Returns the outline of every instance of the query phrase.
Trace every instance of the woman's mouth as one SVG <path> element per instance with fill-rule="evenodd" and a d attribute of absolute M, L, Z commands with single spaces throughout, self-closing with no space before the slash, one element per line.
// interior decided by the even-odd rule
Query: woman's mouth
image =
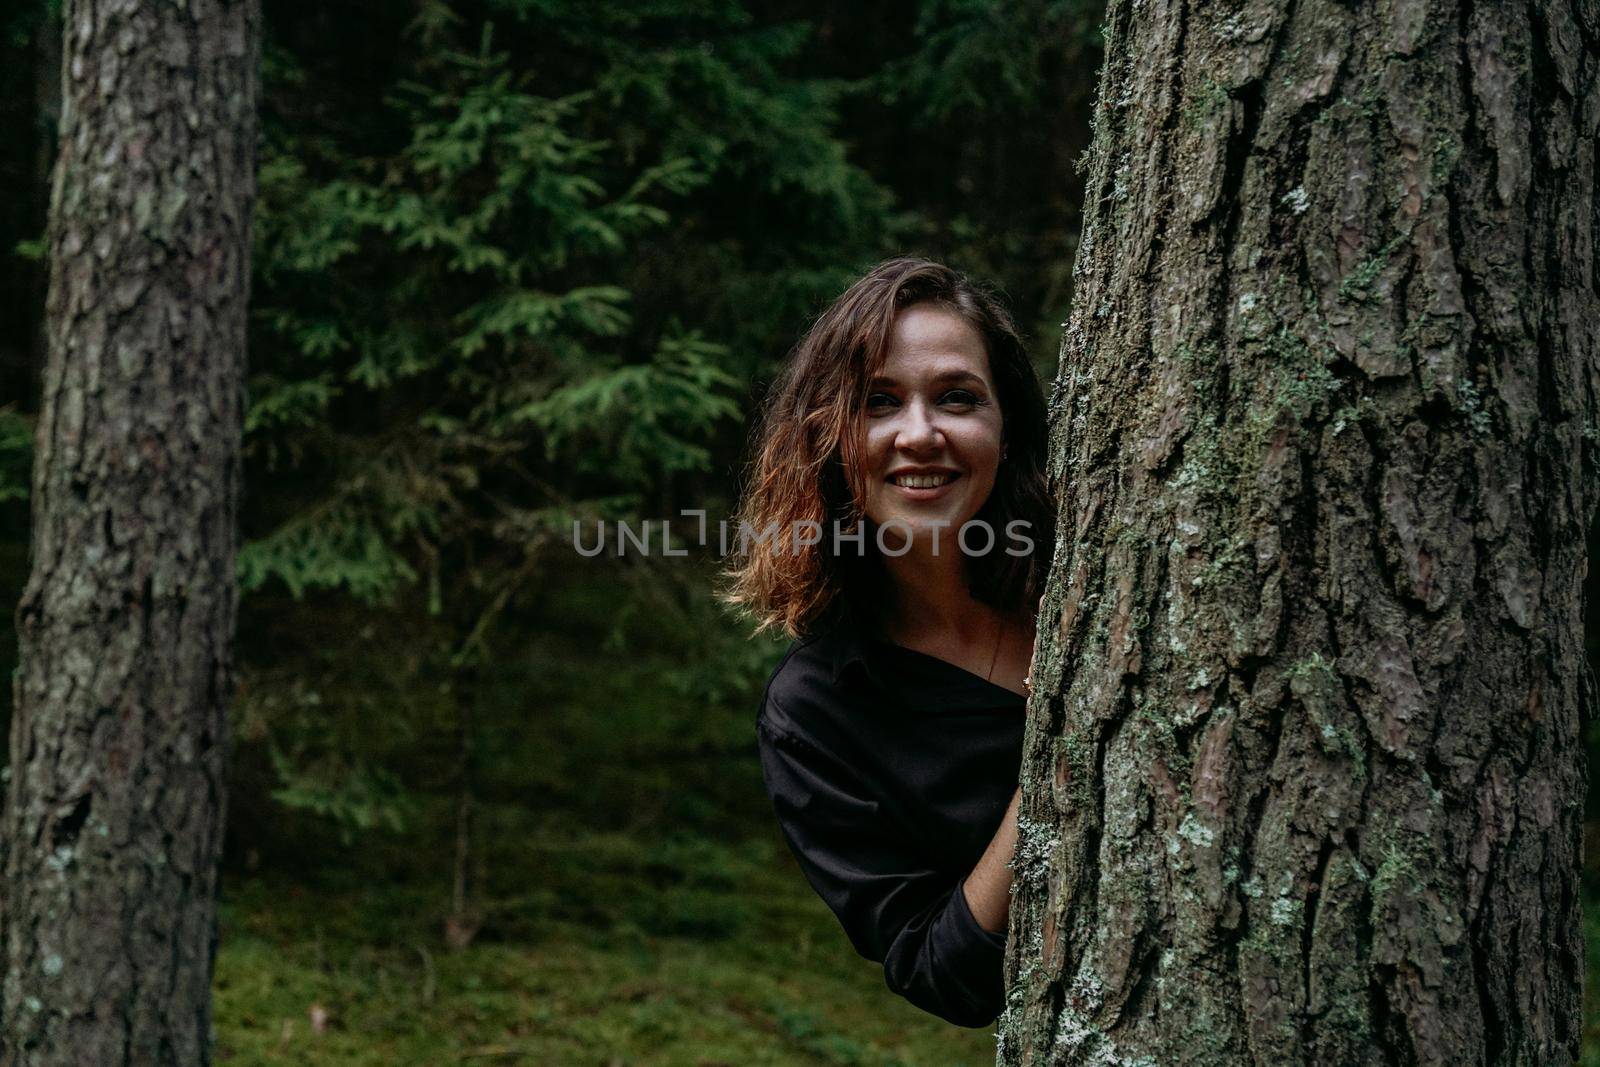
<path fill-rule="evenodd" d="M 890 476 L 886 481 L 911 500 L 928 500 L 935 499 L 944 494 L 952 483 L 961 476 L 955 472 L 937 472 L 925 474 L 904 474 Z"/>

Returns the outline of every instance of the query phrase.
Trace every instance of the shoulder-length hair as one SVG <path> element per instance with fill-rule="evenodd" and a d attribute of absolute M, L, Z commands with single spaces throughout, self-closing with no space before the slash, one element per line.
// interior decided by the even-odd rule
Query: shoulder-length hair
<path fill-rule="evenodd" d="M 968 557 L 969 586 L 975 598 L 1007 610 L 1031 609 L 1042 589 L 1054 542 L 1054 514 L 1045 485 L 1046 412 L 1039 381 L 1009 313 L 996 297 L 955 270 L 921 258 L 903 257 L 882 262 L 853 284 L 824 311 L 795 347 L 765 398 L 738 512 L 740 540 L 724 575 L 733 581 L 721 599 L 744 608 L 757 621 L 757 633 L 776 627 L 797 638 L 834 609 L 870 615 L 867 598 L 880 594 L 883 571 L 873 525 L 864 516 L 864 411 L 869 383 L 886 361 L 895 314 L 913 304 L 931 303 L 962 316 L 983 338 L 1002 413 L 1006 456 L 997 470 L 995 487 L 977 514 L 995 533 L 993 550 Z M 1025 554 L 1008 554 L 1008 531 L 1017 519 L 1034 547 Z M 816 544 L 804 544 L 791 532 L 813 522 L 823 531 Z"/>

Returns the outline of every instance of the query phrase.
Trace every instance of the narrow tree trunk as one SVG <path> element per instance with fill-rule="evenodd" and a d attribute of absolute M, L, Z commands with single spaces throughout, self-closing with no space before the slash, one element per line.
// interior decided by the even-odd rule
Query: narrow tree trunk
<path fill-rule="evenodd" d="M 474 828 L 477 813 L 473 790 L 476 755 L 474 712 L 479 690 L 479 668 L 474 665 L 458 668 L 453 693 L 457 717 L 456 806 L 454 855 L 451 906 L 444 923 L 444 938 L 451 948 L 459 950 L 470 945 L 482 923 L 482 911 L 478 899 L 481 882 L 473 846 Z"/>
<path fill-rule="evenodd" d="M 0 1064 L 189 1065 L 209 1063 L 217 861 L 223 825 L 231 641 L 235 608 L 234 552 L 254 156 L 258 11 L 255 0 L 195 0 L 189 3 L 72 0 L 66 8 L 61 135 L 49 221 L 48 353 L 34 477 L 33 568 L 17 614 L 20 643 L 0 900 L 5 977 L 0 997 Z"/>
<path fill-rule="evenodd" d="M 1048 595 L 1024 766 L 1023 824 L 1000 1059 L 1003 1064 L 1557 1064 L 1577 1055 L 1584 964 L 1577 888 L 1585 778 L 1579 721 L 1592 699 L 1581 630 L 1584 533 L 1593 508 L 1600 317 L 1594 163 L 1599 100 L 1594 3 L 1347 4 L 1316 0 L 1190 6 L 1171 0 L 1111 3 L 1074 304 L 1051 408 L 1061 544 Z"/>

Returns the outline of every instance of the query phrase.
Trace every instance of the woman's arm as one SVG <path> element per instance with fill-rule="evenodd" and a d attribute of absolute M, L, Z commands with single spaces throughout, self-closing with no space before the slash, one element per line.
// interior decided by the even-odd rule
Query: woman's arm
<path fill-rule="evenodd" d="M 775 725 L 770 718 L 785 718 L 779 706 L 769 700 L 756 727 L 763 771 L 783 835 L 809 882 L 836 916 L 859 954 L 883 965 L 887 986 L 914 1004 L 957 1025 L 975 1027 L 991 1024 L 1003 1007 L 1004 936 L 986 931 L 972 914 L 958 872 L 934 867 L 841 761 L 806 740 Z"/>
<path fill-rule="evenodd" d="M 1019 785 L 996 832 L 976 866 L 963 883 L 962 889 L 972 915 L 985 930 L 991 933 L 1000 933 L 1005 930 L 1008 916 L 1012 875 L 1009 865 L 1014 855 L 1017 838 L 1017 822 L 1020 791 Z"/>
<path fill-rule="evenodd" d="M 995 834 L 978 863 L 963 884 L 962 889 L 973 916 L 986 931 L 998 934 L 1005 930 L 1009 911 L 1011 876 L 1010 865 L 1014 856 L 1018 832 L 1017 825 L 1020 791 L 1019 785 Z M 1037 652 L 1036 634 L 1028 674 L 1023 681 L 1031 696 L 1031 677 Z M 1038 607 L 1042 609 L 1043 599 L 1041 595 Z"/>

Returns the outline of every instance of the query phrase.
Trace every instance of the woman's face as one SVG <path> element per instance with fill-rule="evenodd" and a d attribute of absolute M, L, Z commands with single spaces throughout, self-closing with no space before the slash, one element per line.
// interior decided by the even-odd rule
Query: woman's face
<path fill-rule="evenodd" d="M 906 527 L 931 546 L 936 529 L 939 554 L 958 550 L 956 539 L 959 528 L 979 511 L 994 487 L 1002 443 L 1002 413 L 981 334 L 959 314 L 926 302 L 901 309 L 894 322 L 885 365 L 870 384 L 865 408 L 867 517 L 880 527 L 895 519 L 897 524 L 884 535 L 886 544 L 898 544 Z M 986 535 L 974 530 L 967 543 L 976 547 L 986 543 Z"/>

